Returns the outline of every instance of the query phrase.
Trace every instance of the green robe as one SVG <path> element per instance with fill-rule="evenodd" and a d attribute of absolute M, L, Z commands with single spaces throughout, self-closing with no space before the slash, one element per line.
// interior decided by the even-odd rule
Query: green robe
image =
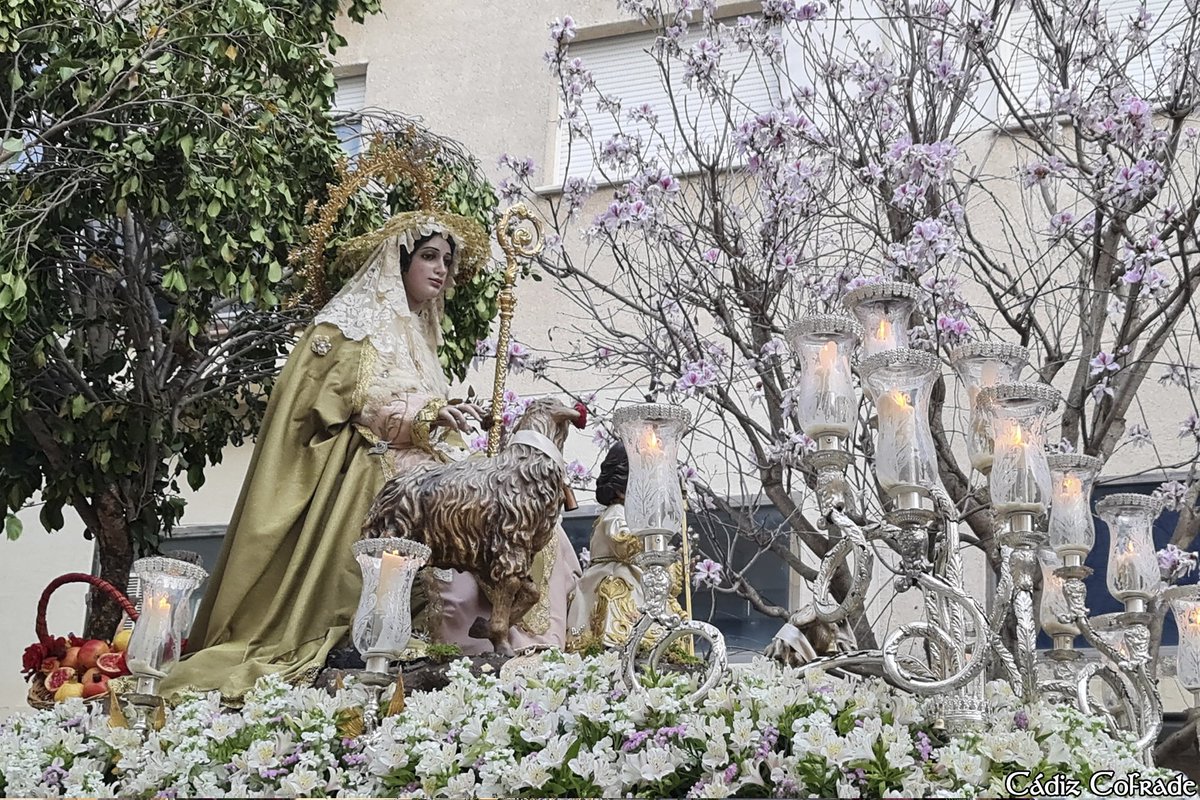
<path fill-rule="evenodd" d="M 165 697 L 186 688 L 220 691 L 227 700 L 236 701 L 262 676 L 276 673 L 297 684 L 310 683 L 330 652 L 348 633 L 361 589 L 361 575 L 351 552 L 370 505 L 384 483 L 384 457 L 368 454 L 373 442 L 352 422 L 369 370 L 369 344 L 347 340 L 334 325 L 322 324 L 308 328 L 291 354 L 272 393 L 243 488 L 223 543 L 222 551 L 189 637 L 190 654 L 174 666 L 161 686 Z"/>

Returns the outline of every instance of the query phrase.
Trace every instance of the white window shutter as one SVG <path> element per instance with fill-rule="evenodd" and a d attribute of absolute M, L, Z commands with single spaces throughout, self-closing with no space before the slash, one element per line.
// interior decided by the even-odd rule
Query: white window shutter
<path fill-rule="evenodd" d="M 1101 10 L 1107 20 L 1109 30 L 1117 37 L 1123 37 L 1139 14 L 1144 5 L 1153 18 L 1149 32 L 1149 52 L 1134 59 L 1129 68 L 1128 75 L 1135 93 L 1144 98 L 1161 97 L 1167 87 L 1159 87 L 1155 72 L 1164 68 L 1166 56 L 1163 45 L 1181 35 L 1177 30 L 1166 36 L 1167 31 L 1178 26 L 1185 3 L 1166 0 L 1104 0 Z M 1040 81 L 1040 71 L 1045 71 L 1029 48 L 1034 40 L 1042 38 L 1032 31 L 1035 22 L 1028 6 L 1024 5 L 1013 12 L 1006 30 L 1005 40 L 1011 56 L 1008 60 L 1009 73 L 1016 96 L 1031 113 L 1046 111 L 1048 100 L 1047 87 Z M 1119 54 L 1124 55 L 1126 51 L 1123 46 Z M 1090 87 L 1080 87 L 1086 92 Z M 1085 6 L 1081 3 L 1081 14 Z"/>
<path fill-rule="evenodd" d="M 591 128 L 591 136 L 570 138 L 566 126 L 560 122 L 557 129 L 555 177 L 560 184 L 566 177 L 602 178 L 591 147 L 597 148 L 620 130 L 628 134 L 641 133 L 644 143 L 661 148 L 665 143 L 660 140 L 650 141 L 645 124 L 631 122 L 626 115 L 632 109 L 648 103 L 657 114 L 667 149 L 675 150 L 674 164 L 687 163 L 683 149 L 676 137 L 683 135 L 689 140 L 710 141 L 717 137 L 731 137 L 723 112 L 697 90 L 688 88 L 683 79 L 683 63 L 671 61 L 670 95 L 663 84 L 663 78 L 650 51 L 655 41 L 655 33 L 639 33 L 572 44 L 570 55 L 579 58 L 591 73 L 596 86 L 606 97 L 621 99 L 621 111 L 615 119 L 610 112 L 596 110 L 597 91 L 589 91 L 584 96 L 583 107 Z M 752 114 L 771 109 L 779 89 L 769 71 L 766 80 L 754 64 L 743 73 L 752 55 L 749 51 L 742 52 L 729 40 L 723 46 L 720 70 L 737 78 L 735 97 L 744 107 L 735 110 L 735 125 Z M 685 134 L 675 133 L 670 98 L 672 94 L 685 124 Z M 699 25 L 684 39 L 683 46 L 688 48 L 704 36 Z M 663 160 L 669 160 L 669 154 L 662 154 Z"/>
<path fill-rule="evenodd" d="M 362 110 L 366 105 L 366 73 L 362 74 L 346 76 L 336 79 L 335 86 L 335 95 L 333 107 L 335 111 L 344 112 L 354 112 Z"/>
<path fill-rule="evenodd" d="M 360 111 L 366 107 L 366 74 L 362 74 L 346 76 L 336 79 L 334 101 L 332 110 L 335 129 L 343 150 L 350 156 L 356 156 L 361 149 L 362 124 L 360 119 L 345 119 L 344 115 Z"/>

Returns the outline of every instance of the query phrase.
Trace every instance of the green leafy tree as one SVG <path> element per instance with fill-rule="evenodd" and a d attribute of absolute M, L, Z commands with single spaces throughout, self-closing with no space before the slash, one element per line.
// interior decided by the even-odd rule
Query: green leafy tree
<path fill-rule="evenodd" d="M 303 233 L 305 204 L 333 179 L 340 152 L 329 113 L 334 87 L 329 56 L 343 42 L 333 27 L 339 11 L 358 21 L 378 10 L 378 0 L 166 0 L 108 3 L 97 0 L 26 1 L 0 4 L 0 175 L 0 497 L 7 513 L 38 500 L 45 528 L 62 528 L 64 505 L 75 509 L 96 541 L 101 576 L 122 587 L 134 557 L 153 550 L 182 513 L 179 478 L 197 488 L 228 443 L 239 444 L 256 431 L 282 355 L 310 308 L 283 309 L 279 299 L 289 284 L 288 253 Z M 111 631 L 119 611 L 95 595 L 87 632 L 102 635 Z M 9 537 L 20 535 L 15 516 L 8 513 Z"/>

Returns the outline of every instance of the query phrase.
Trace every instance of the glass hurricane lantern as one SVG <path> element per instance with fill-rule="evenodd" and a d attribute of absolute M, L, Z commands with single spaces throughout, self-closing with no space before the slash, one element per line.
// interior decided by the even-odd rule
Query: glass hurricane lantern
<path fill-rule="evenodd" d="M 857 405 L 851 366 L 852 355 L 864 336 L 861 326 L 849 317 L 841 315 L 813 315 L 802 318 L 787 329 L 785 335 L 801 363 L 796 409 L 800 424 L 805 434 L 814 440 L 821 451 L 841 449 L 842 443 L 851 437 L 857 416 Z"/>
<path fill-rule="evenodd" d="M 684 408 L 668 404 L 644 403 L 621 408 L 614 412 L 612 419 L 615 430 L 625 446 L 629 461 L 629 471 L 625 501 L 626 523 L 633 534 L 641 537 L 646 551 L 665 551 L 671 537 L 683 530 L 685 512 L 677 459 L 682 436 L 691 425 L 691 413 Z"/>
<path fill-rule="evenodd" d="M 197 565 L 173 558 L 154 556 L 135 560 L 130 573 L 138 579 L 141 593 L 141 609 L 127 648 L 127 661 L 130 672 L 136 679 L 136 693 L 145 696 L 156 695 L 159 682 L 178 660 L 193 619 L 191 598 L 194 592 L 208 576 L 207 572 Z"/>
<path fill-rule="evenodd" d="M 890 281 L 864 285 L 850 291 L 843 297 L 843 303 L 857 318 L 865 333 L 863 344 L 866 358 L 882 352 L 908 348 L 910 343 L 910 318 L 917 305 L 918 289 L 914 284 Z"/>
<path fill-rule="evenodd" d="M 1081 565 L 1094 545 L 1095 533 L 1091 504 L 1092 491 L 1103 462 L 1095 457 L 1078 454 L 1049 454 L 1047 458 L 1052 484 L 1052 501 L 1049 514 L 1049 544 L 1063 561 L 1064 566 L 1076 567 Z"/>
<path fill-rule="evenodd" d="M 1038 383 L 1004 383 L 981 389 L 977 401 L 988 416 L 994 436 L 993 463 L 989 479 L 989 488 L 993 507 L 999 520 L 1007 524 L 1010 531 L 1023 533 L 1032 532 L 1034 518 L 1046 512 L 1050 505 L 1052 485 L 1045 449 L 1047 418 L 1060 401 L 1061 393 L 1053 387 Z"/>
<path fill-rule="evenodd" d="M 877 425 L 875 471 L 880 484 L 899 509 L 921 509 L 921 500 L 940 484 L 934 440 L 929 422 L 931 392 L 940 374 L 940 363 L 936 357 L 926 352 L 909 349 L 883 351 L 866 359 L 860 367 L 863 383 L 877 410 Z"/>
<path fill-rule="evenodd" d="M 1124 603 L 1127 611 L 1145 611 L 1149 598 L 1164 588 L 1152 537 L 1153 523 L 1161 511 L 1161 502 L 1148 495 L 1133 493 L 1116 493 L 1103 498 L 1096 505 L 1097 514 L 1107 523 L 1109 531 L 1109 559 L 1107 569 L 1107 585 L 1113 597 Z"/>
<path fill-rule="evenodd" d="M 980 391 L 1000 383 L 1011 383 L 1019 380 L 1021 371 L 1028 364 L 1029 352 L 1025 347 L 1005 343 L 975 342 L 956 349 L 950 356 L 950 360 L 966 391 L 968 402 L 968 415 L 967 454 L 972 467 L 985 476 L 990 472 L 993 459 L 993 434 L 990 427 L 990 417 L 979 408 L 977 401 Z"/>
<path fill-rule="evenodd" d="M 352 551 L 362 573 L 362 587 L 352 629 L 352 641 L 365 660 L 367 672 L 383 674 L 387 672 L 389 662 L 398 658 L 407 647 L 412 634 L 411 589 L 416 572 L 428 562 L 431 553 L 428 546 L 411 540 L 390 537 L 359 540 L 352 545 Z"/>

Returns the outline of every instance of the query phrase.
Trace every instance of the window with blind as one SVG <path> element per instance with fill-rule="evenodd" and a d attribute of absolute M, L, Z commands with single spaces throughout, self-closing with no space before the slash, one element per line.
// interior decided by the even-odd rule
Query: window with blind
<path fill-rule="evenodd" d="M 1186 30 L 1183 26 L 1187 3 L 1170 0 L 1105 0 L 1101 5 L 1101 12 L 1107 20 L 1108 30 L 1116 41 L 1121 42 L 1137 20 L 1144 5 L 1151 18 L 1147 31 L 1147 47 L 1145 51 L 1131 54 L 1128 44 L 1120 44 L 1116 58 L 1127 61 L 1123 65 L 1118 60 L 1116 68 L 1130 80 L 1132 90 L 1141 97 L 1152 100 L 1164 98 L 1170 91 L 1170 87 L 1159 81 L 1168 68 L 1168 46 L 1177 43 Z M 1009 54 L 1006 63 L 1015 95 L 1030 114 L 1047 111 L 1049 100 L 1049 89 L 1043 79 L 1047 69 L 1039 60 L 1035 47 L 1047 47 L 1046 37 L 1037 30 L 1037 22 L 1027 4 L 1013 11 L 1006 29 L 1004 49 Z M 1086 97 L 1096 86 L 1080 86 L 1080 94 Z M 1086 13 L 1085 4 L 1081 4 L 1080 13 Z M 1099 78 L 1098 70 L 1091 75 Z"/>
<path fill-rule="evenodd" d="M 336 80 L 334 102 L 332 111 L 335 128 L 339 141 L 348 155 L 355 156 L 361 148 L 362 121 L 356 114 L 366 107 L 366 73 L 356 75 L 344 76 Z"/>
<path fill-rule="evenodd" d="M 723 44 L 720 68 L 734 87 L 735 105 L 732 124 L 712 100 L 684 83 L 684 64 L 672 59 L 668 83 L 651 53 L 655 33 L 639 33 L 581 42 L 571 46 L 571 56 L 580 58 L 593 77 L 596 88 L 607 98 L 620 98 L 622 108 L 618 114 L 597 110 L 597 90 L 586 92 L 583 105 L 592 135 L 570 137 L 567 126 L 560 121 L 556 132 L 555 179 L 559 184 L 569 177 L 591 178 L 601 183 L 606 177 L 597 162 L 600 145 L 619 132 L 640 135 L 650 154 L 667 163 L 675 163 L 678 172 L 687 172 L 689 163 L 683 143 L 684 139 L 730 151 L 729 142 L 737 125 L 754 114 L 770 109 L 778 100 L 778 82 L 758 69 L 750 52 L 741 52 L 730 40 Z M 650 125 L 629 120 L 629 110 L 648 104 L 658 116 L 662 137 L 649 135 Z M 698 27 L 683 40 L 685 51 L 704 37 Z M 673 123 L 672 96 L 680 118 L 681 132 Z M 608 179 L 621 178 L 606 170 Z"/>

